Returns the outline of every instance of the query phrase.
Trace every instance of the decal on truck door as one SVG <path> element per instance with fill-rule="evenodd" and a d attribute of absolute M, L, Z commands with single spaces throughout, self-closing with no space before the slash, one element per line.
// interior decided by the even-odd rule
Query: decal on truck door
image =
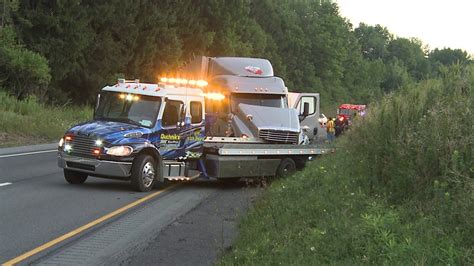
<path fill-rule="evenodd" d="M 188 158 L 191 153 L 193 159 L 198 155 L 202 154 L 202 147 L 205 137 L 203 113 L 201 102 L 191 102 L 190 107 L 190 111 L 191 117 L 187 117 L 184 103 L 180 101 L 168 100 L 166 104 L 161 122 L 163 127 L 162 132 L 160 135 L 160 143 L 159 147 L 160 153 L 164 158 L 169 160 L 181 158 Z"/>

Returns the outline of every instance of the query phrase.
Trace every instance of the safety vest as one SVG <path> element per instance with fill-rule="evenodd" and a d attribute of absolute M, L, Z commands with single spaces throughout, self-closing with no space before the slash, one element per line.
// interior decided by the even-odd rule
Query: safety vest
<path fill-rule="evenodd" d="M 335 125 L 333 120 L 329 120 L 327 123 L 327 132 L 335 132 Z"/>

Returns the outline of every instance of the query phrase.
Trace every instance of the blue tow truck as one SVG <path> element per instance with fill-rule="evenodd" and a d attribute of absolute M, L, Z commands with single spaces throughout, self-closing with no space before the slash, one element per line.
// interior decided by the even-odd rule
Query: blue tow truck
<path fill-rule="evenodd" d="M 310 136 L 316 136 L 317 129 L 309 127 L 308 117 L 314 116 L 314 127 L 318 126 L 319 108 L 319 95 L 315 94 L 289 106 L 287 89 L 282 79 L 274 76 L 271 64 L 266 59 L 221 57 L 215 58 L 203 57 L 198 60 L 197 68 L 187 68 L 198 71 L 172 77 L 161 77 L 159 83 L 142 83 L 138 80 L 128 81 L 120 78 L 116 84 L 104 87 L 98 95 L 93 120 L 76 125 L 69 129 L 59 143 L 58 152 L 58 166 L 63 168 L 66 181 L 72 184 L 83 184 L 89 176 L 129 180 L 133 189 L 141 192 L 148 191 L 168 180 L 189 180 L 200 177 L 224 180 L 234 180 L 244 177 L 281 176 L 288 175 L 316 155 L 330 152 L 308 137 L 307 131 L 316 132 Z M 183 78 L 193 74 L 196 79 Z M 299 124 L 304 121 L 304 127 Z"/>

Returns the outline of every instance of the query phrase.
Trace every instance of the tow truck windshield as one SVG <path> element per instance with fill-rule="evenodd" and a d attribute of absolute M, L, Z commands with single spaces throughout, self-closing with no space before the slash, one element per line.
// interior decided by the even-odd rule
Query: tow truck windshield
<path fill-rule="evenodd" d="M 155 124 L 161 103 L 161 99 L 162 98 L 135 94 L 128 94 L 116 92 L 102 92 L 99 96 L 99 103 L 94 116 L 94 119 L 98 120 L 115 121 L 151 128 Z"/>
<path fill-rule="evenodd" d="M 231 97 L 231 105 L 234 112 L 237 110 L 237 106 L 241 103 L 251 105 L 271 107 L 284 108 L 288 108 L 287 98 L 283 95 L 261 94 L 234 93 Z"/>

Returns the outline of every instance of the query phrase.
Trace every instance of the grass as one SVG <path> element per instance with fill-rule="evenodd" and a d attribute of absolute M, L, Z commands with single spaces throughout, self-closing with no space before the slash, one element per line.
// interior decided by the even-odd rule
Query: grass
<path fill-rule="evenodd" d="M 338 149 L 335 154 L 322 157 L 291 177 L 283 180 L 276 180 L 256 203 L 253 210 L 241 221 L 239 237 L 232 250 L 223 256 L 221 265 L 274 265 L 278 264 L 305 265 L 331 264 L 338 265 L 369 264 L 421 265 L 446 264 L 473 265 L 474 227 L 472 223 L 474 216 L 474 189 L 472 160 L 473 142 L 472 117 L 473 103 L 471 92 L 474 85 L 473 68 L 464 69 L 456 66 L 445 70 L 443 79 L 426 81 L 408 87 L 399 93 L 391 95 L 378 104 L 371 105 L 370 115 L 357 123 L 350 132 L 336 142 Z"/>
<path fill-rule="evenodd" d="M 6 93 L 0 90 L 0 147 L 20 145 L 45 143 L 57 141 L 69 127 L 76 123 L 92 118 L 92 109 L 88 107 L 74 107 L 70 106 L 62 107 L 55 107 L 46 105 L 41 103 L 34 97 L 30 97 L 24 100 L 20 101 L 10 96 Z"/>

